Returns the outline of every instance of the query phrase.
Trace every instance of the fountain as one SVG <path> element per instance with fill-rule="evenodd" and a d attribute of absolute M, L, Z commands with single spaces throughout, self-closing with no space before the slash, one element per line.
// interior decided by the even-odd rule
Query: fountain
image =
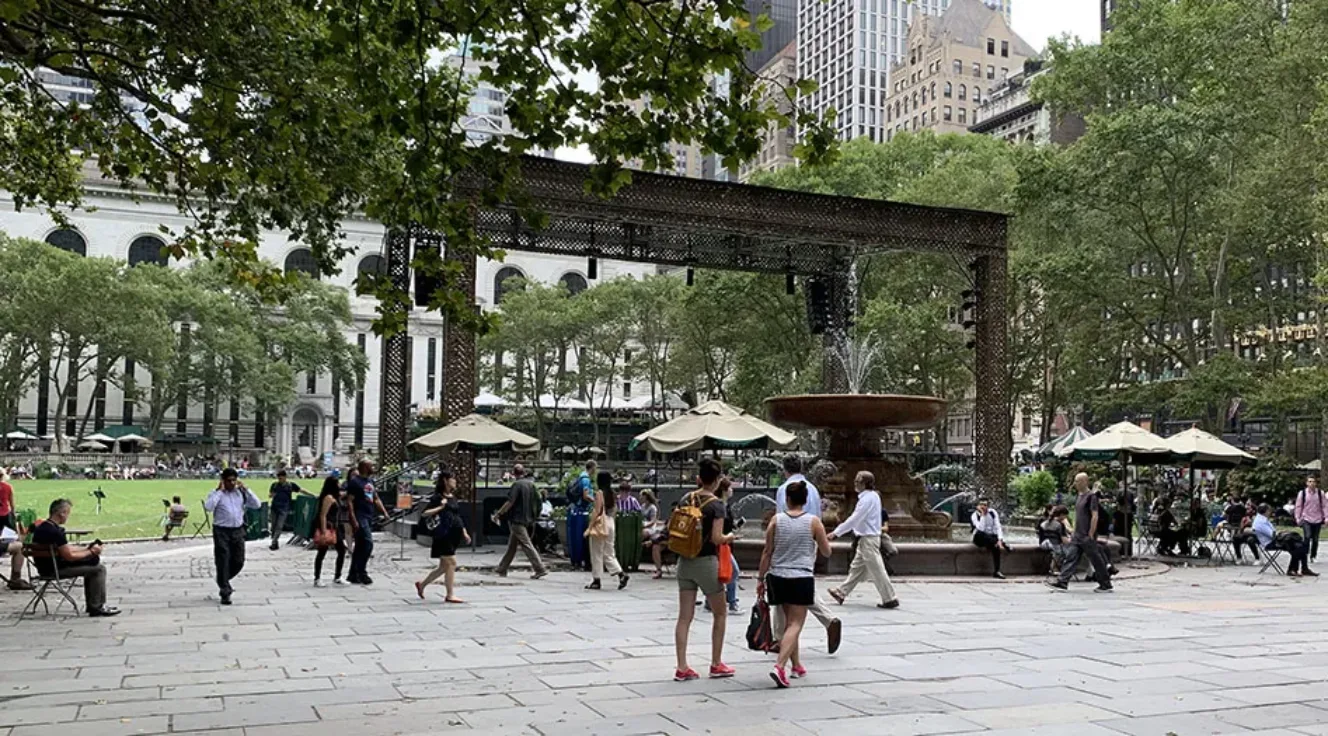
<path fill-rule="evenodd" d="M 948 513 L 935 511 L 927 506 L 925 484 L 912 476 L 906 463 L 886 457 L 881 451 L 881 435 L 888 430 L 917 431 L 937 426 L 945 416 L 946 400 L 935 397 L 860 393 L 871 370 L 871 364 L 878 352 L 876 344 L 869 340 L 852 343 L 842 338 L 833 354 L 838 359 L 850 393 L 801 395 L 774 397 L 766 400 L 770 421 L 785 427 L 826 431 L 829 439 L 827 457 L 839 470 L 821 490 L 824 497 L 836 502 L 845 517 L 854 506 L 853 479 L 858 471 L 866 470 L 874 474 L 884 509 L 889 513 L 891 534 L 898 537 L 949 538 L 951 519 Z M 827 517 L 827 524 L 837 521 Z"/>

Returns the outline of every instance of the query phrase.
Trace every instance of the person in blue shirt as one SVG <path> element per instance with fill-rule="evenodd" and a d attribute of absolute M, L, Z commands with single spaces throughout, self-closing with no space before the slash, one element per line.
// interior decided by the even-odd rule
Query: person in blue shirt
<path fill-rule="evenodd" d="M 230 605 L 233 592 L 231 581 L 239 574 L 245 563 L 245 511 L 261 508 L 261 500 L 238 480 L 238 474 L 232 467 L 221 471 L 219 485 L 204 501 L 205 510 L 213 514 L 214 566 L 222 605 Z"/>
<path fill-rule="evenodd" d="M 595 488 L 594 481 L 597 476 L 597 463 L 594 459 L 586 461 L 583 472 L 579 476 L 576 482 L 576 488 L 580 493 L 573 505 L 573 512 L 581 514 L 589 514 L 594 504 Z"/>
<path fill-rule="evenodd" d="M 1306 576 L 1317 577 L 1319 574 L 1309 569 L 1307 563 L 1307 547 L 1301 537 L 1292 533 L 1277 534 L 1270 519 L 1271 507 L 1264 503 L 1259 505 L 1257 514 L 1254 519 L 1252 528 L 1260 546 L 1267 550 L 1280 550 L 1288 552 L 1291 558 L 1286 570 L 1287 576 L 1292 577 Z"/>
<path fill-rule="evenodd" d="M 356 467 L 357 472 L 348 479 L 346 488 L 356 522 L 354 545 L 352 553 L 351 567 L 347 579 L 351 584 L 372 585 L 372 580 L 367 573 L 367 565 L 373 549 L 373 528 L 376 510 L 386 516 L 386 511 L 374 492 L 371 480 L 374 470 L 372 462 L 368 460 L 361 460 Z"/>

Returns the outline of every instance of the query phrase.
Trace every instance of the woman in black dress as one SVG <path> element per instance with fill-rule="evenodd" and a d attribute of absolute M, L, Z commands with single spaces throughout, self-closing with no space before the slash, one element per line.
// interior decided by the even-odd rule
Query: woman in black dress
<path fill-rule="evenodd" d="M 449 603 L 465 603 L 454 595 L 456 562 L 455 553 L 460 544 L 469 544 L 471 540 L 455 504 L 454 496 L 456 481 L 450 470 L 442 469 L 439 474 L 435 490 L 421 515 L 426 530 L 431 530 L 433 540 L 430 557 L 439 560 L 439 565 L 422 581 L 414 583 L 420 599 L 425 599 L 424 588 L 443 576 L 446 592 L 445 601 Z"/>

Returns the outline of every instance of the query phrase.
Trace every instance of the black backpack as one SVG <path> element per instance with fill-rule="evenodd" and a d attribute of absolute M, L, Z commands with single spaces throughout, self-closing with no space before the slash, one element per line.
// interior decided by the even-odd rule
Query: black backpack
<path fill-rule="evenodd" d="M 769 651 L 775 644 L 773 636 L 770 611 L 769 606 L 764 599 L 759 599 L 752 608 L 751 617 L 746 632 L 746 639 L 749 649 L 756 651 Z"/>

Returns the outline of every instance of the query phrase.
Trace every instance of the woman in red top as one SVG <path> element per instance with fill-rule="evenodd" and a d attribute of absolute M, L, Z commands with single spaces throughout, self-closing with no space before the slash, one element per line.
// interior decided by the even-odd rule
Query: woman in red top
<path fill-rule="evenodd" d="M 8 527 L 17 531 L 18 529 L 14 511 L 13 488 L 8 482 L 9 477 L 6 471 L 0 468 L 0 526 Z"/>

